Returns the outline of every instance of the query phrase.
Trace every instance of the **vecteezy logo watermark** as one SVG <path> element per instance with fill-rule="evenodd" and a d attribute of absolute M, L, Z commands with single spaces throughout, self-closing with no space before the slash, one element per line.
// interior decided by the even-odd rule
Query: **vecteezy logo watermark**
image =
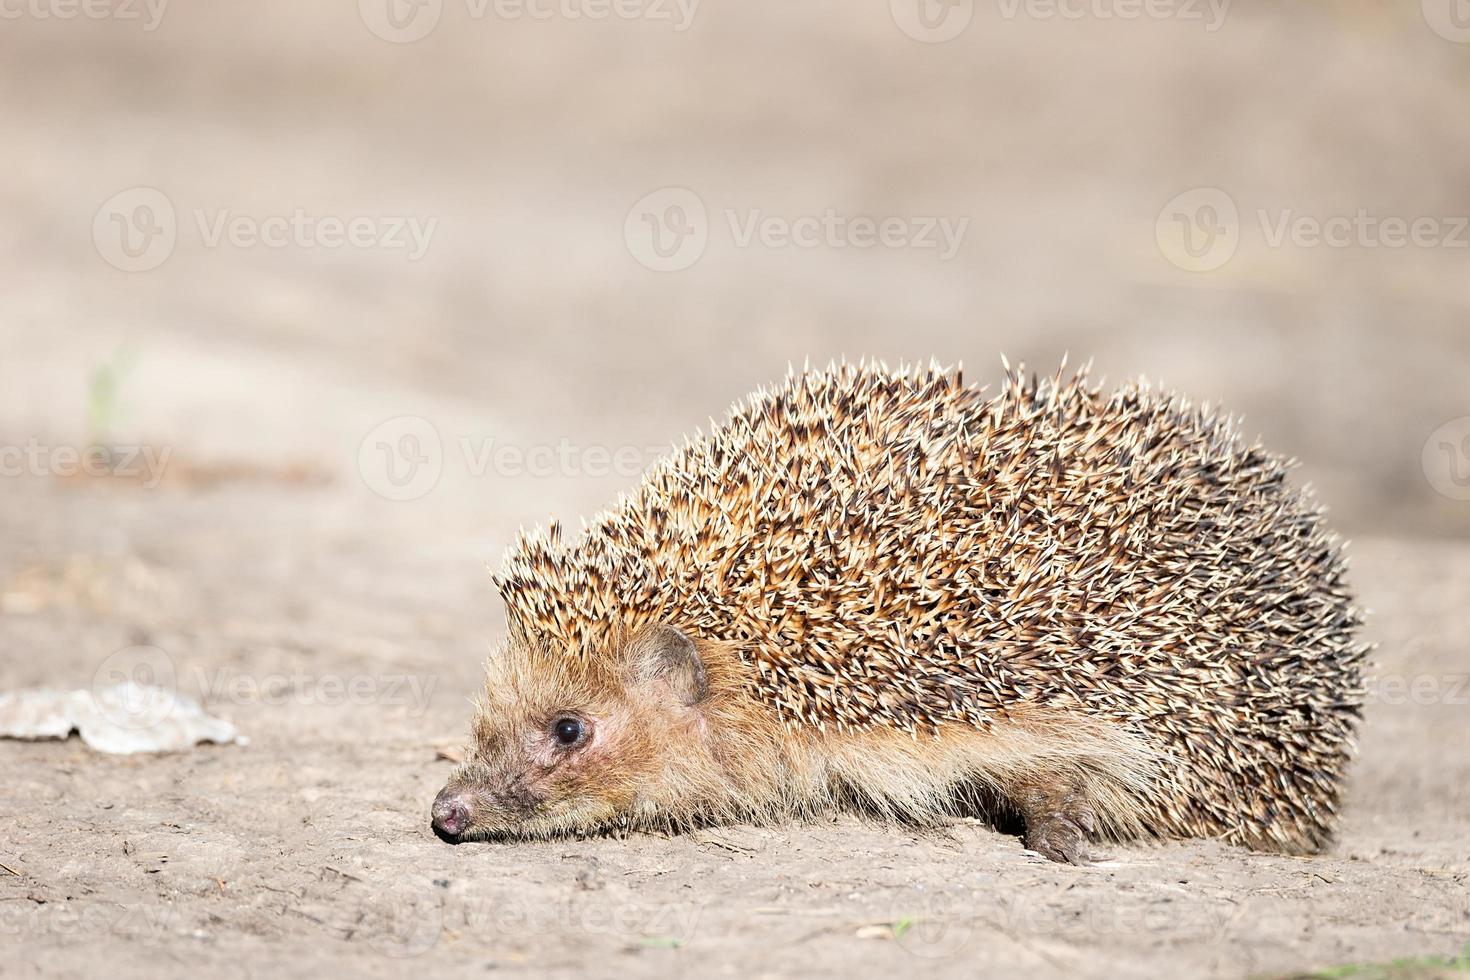
<path fill-rule="evenodd" d="M 966 889 L 953 892 L 933 890 L 926 891 L 921 888 L 916 901 L 909 900 L 912 914 L 892 924 L 890 928 L 897 943 L 911 954 L 928 959 L 949 959 L 961 953 L 971 940 L 976 920 L 975 895 Z"/>
<path fill-rule="evenodd" d="M 1197 272 L 1212 271 L 1223 267 L 1234 255 L 1240 243 L 1239 212 L 1234 200 L 1221 189 L 1206 187 L 1187 191 L 1173 197 L 1158 214 L 1155 230 L 1157 243 L 1164 257 L 1182 270 Z"/>
<path fill-rule="evenodd" d="M 974 0 L 890 0 L 890 13 L 895 23 L 903 33 L 916 40 L 927 43 L 942 43 L 953 39 L 963 33 L 973 19 L 975 10 Z"/>
<path fill-rule="evenodd" d="M 511 22 L 524 20 L 601 21 L 608 20 L 641 21 L 670 24 L 675 33 L 687 31 L 692 25 L 700 0 L 463 0 L 466 17 L 475 21 L 490 19 Z M 444 0 L 359 0 L 359 12 L 364 25 L 380 39 L 394 43 L 411 43 L 427 37 L 440 24 L 444 11 Z"/>
<path fill-rule="evenodd" d="M 177 237 L 177 221 L 174 207 L 170 199 L 158 189 L 149 187 L 134 187 L 114 195 L 100 206 L 94 217 L 92 234 L 95 246 L 104 260 L 122 271 L 141 272 L 157 268 L 173 253 Z"/>
<path fill-rule="evenodd" d="M 737 248 L 857 249 L 932 250 L 940 261 L 949 261 L 958 253 L 971 220 L 967 217 L 845 215 L 830 207 L 815 214 L 774 215 L 757 208 L 725 208 L 722 213 L 731 243 Z M 661 272 L 681 271 L 690 267 L 705 253 L 712 229 L 705 204 L 698 194 L 684 187 L 666 187 L 639 198 L 624 219 L 624 239 L 632 257 L 647 268 Z"/>
<path fill-rule="evenodd" d="M 49 476 L 68 478 L 77 476 L 102 477 L 121 477 L 139 480 L 144 489 L 156 488 L 164 477 L 172 452 L 171 447 L 110 445 L 70 446 L 52 446 L 31 437 L 24 445 L 0 445 L 0 477 Z"/>
<path fill-rule="evenodd" d="M 1453 500 L 1470 501 L 1470 415 L 1448 421 L 1435 430 L 1425 442 L 1422 453 L 1423 471 L 1430 485 L 1443 496 Z"/>
<path fill-rule="evenodd" d="M 374 894 L 365 909 L 360 910 L 351 927 L 350 938 L 364 937 L 373 950 L 386 957 L 397 959 L 417 957 L 433 949 L 438 943 L 444 928 L 445 897 L 436 891 L 408 894 L 400 889 L 386 894 Z"/>
<path fill-rule="evenodd" d="M 689 268 L 704 254 L 709 238 L 708 214 L 701 198 L 694 191 L 681 187 L 667 187 L 652 192 L 639 199 L 628 212 L 624 226 L 624 238 L 631 253 L 638 262 L 653 271 L 666 272 L 679 271 Z"/>
<path fill-rule="evenodd" d="M 118 727 L 131 730 L 151 729 L 166 720 L 176 708 L 175 699 L 168 693 L 176 688 L 177 676 L 173 660 L 166 651 L 151 645 L 136 645 L 117 651 L 105 659 L 94 674 L 92 687 L 93 701 L 106 719 Z"/>
<path fill-rule="evenodd" d="M 1254 213 L 1261 242 L 1268 248 L 1390 249 L 1412 248 L 1470 249 L 1470 216 L 1409 216 L 1379 215 L 1364 207 L 1349 213 L 1322 216 L 1300 213 L 1292 208 L 1274 210 L 1259 208 Z M 1169 201 L 1156 218 L 1156 239 L 1163 255 L 1173 264 L 1190 272 L 1215 271 L 1229 262 L 1238 251 L 1245 229 L 1235 199 L 1218 187 L 1200 187 L 1181 193 Z"/>
<path fill-rule="evenodd" d="M 479 479 L 491 474 L 506 478 L 572 478 L 637 477 L 672 448 L 666 445 L 648 446 L 577 445 L 569 440 L 525 446 L 484 438 L 461 436 L 454 445 L 459 463 L 468 476 Z M 385 499 L 396 501 L 420 500 L 439 484 L 448 460 L 457 456 L 446 452 L 437 427 L 419 416 L 400 416 L 377 425 L 359 445 L 358 469 L 367 488 Z"/>
<path fill-rule="evenodd" d="M 0 19 L 9 20 L 31 19 L 40 20 L 113 20 L 121 22 L 140 22 L 143 31 L 152 32 L 159 26 L 165 13 L 169 0 L 0 0 Z"/>
<path fill-rule="evenodd" d="M 1470 43 L 1470 0 L 1422 0 L 1422 9 L 1424 18 L 1432 30 L 1441 37 L 1456 43 Z"/>
<path fill-rule="evenodd" d="M 379 496 L 392 501 L 406 501 L 422 498 L 436 487 L 442 475 L 444 464 L 443 444 L 437 429 L 428 420 L 414 416 L 400 416 L 383 422 L 369 432 L 360 445 L 358 453 L 358 469 L 366 485 Z"/>
<path fill-rule="evenodd" d="M 358 0 L 359 14 L 366 27 L 375 35 L 384 40 L 397 43 L 410 43 L 422 39 L 432 32 L 439 22 L 443 11 L 443 0 Z"/>
<path fill-rule="evenodd" d="M 411 263 L 424 257 L 439 223 L 437 217 L 312 215 L 298 206 L 287 213 L 268 215 L 239 214 L 228 208 L 195 208 L 190 212 L 200 245 L 211 250 L 223 247 L 315 250 L 348 248 L 403 252 Z M 95 212 L 92 231 L 94 244 L 104 261 L 125 272 L 142 272 L 158 268 L 175 252 L 181 226 L 173 202 L 162 191 L 151 187 L 134 187 L 112 196 Z"/>

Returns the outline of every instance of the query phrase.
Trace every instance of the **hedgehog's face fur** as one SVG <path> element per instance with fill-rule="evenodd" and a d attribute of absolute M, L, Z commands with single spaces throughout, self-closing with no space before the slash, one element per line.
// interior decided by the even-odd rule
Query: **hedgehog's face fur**
<path fill-rule="evenodd" d="M 656 626 L 643 629 L 594 658 L 575 657 L 515 634 L 490 665 L 486 697 L 479 703 L 466 760 L 439 794 L 433 809 L 433 828 L 443 839 L 455 841 L 584 833 L 647 822 L 649 815 L 677 810 L 681 801 L 698 797 L 701 752 L 681 753 L 678 765 L 665 757 L 659 746 L 697 747 L 706 736 L 701 704 L 709 695 L 707 672 L 694 643 L 674 627 Z"/>

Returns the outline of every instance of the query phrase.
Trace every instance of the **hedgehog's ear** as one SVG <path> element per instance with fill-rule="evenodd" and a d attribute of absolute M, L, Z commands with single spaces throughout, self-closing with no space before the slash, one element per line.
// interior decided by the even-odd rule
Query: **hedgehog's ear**
<path fill-rule="evenodd" d="M 682 631 L 671 625 L 661 624 L 645 628 L 634 639 L 630 664 L 633 683 L 639 686 L 658 684 L 667 687 L 671 695 L 684 705 L 691 706 L 704 699 L 708 692 L 708 680 L 705 666 L 692 639 Z"/>

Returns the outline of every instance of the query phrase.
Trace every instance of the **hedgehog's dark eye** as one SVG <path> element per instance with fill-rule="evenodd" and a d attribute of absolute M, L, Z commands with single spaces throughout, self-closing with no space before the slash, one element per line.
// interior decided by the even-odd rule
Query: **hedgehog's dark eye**
<path fill-rule="evenodd" d="M 572 717 L 564 717 L 556 721 L 553 726 L 553 733 L 558 743 L 563 746 L 568 747 L 575 745 L 584 737 L 584 726 L 580 720 Z"/>

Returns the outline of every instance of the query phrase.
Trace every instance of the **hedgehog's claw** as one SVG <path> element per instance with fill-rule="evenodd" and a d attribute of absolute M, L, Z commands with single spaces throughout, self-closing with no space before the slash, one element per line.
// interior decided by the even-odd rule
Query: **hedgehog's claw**
<path fill-rule="evenodd" d="M 1091 810 L 1084 807 L 1075 811 L 1052 813 L 1038 819 L 1027 820 L 1025 842 L 1027 847 L 1053 862 L 1083 865 L 1091 863 L 1086 839 L 1095 826 Z"/>
<path fill-rule="evenodd" d="M 1096 817 L 1092 806 L 1076 780 L 1066 778 L 1056 781 L 1038 781 L 1025 786 L 1017 799 L 1025 822 L 1025 842 L 1027 847 L 1054 862 L 1081 865 L 1089 864 L 1088 837 L 1096 832 Z"/>

